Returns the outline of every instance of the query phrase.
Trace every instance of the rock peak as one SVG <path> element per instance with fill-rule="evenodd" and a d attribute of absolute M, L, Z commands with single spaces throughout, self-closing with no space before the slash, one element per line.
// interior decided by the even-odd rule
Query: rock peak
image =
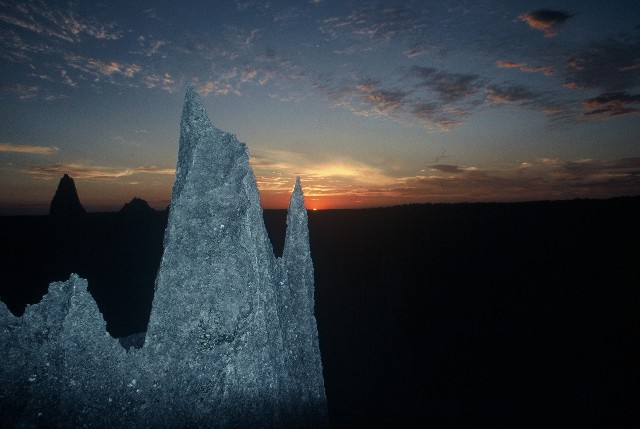
<path fill-rule="evenodd" d="M 177 169 L 164 241 L 164 250 L 157 277 L 144 348 L 126 353 L 118 343 L 95 331 L 103 322 L 97 308 L 85 303 L 87 283 L 74 277 L 61 289 L 75 292 L 51 295 L 72 302 L 64 312 L 43 300 L 35 326 L 13 329 L 18 322 L 0 309 L 0 416 L 18 387 L 28 392 L 23 424 L 9 426 L 36 426 L 46 419 L 54 427 L 74 427 L 97 421 L 99 426 L 179 427 L 327 427 L 327 413 L 321 360 L 313 308 L 313 266 L 310 258 L 306 214 L 300 180 L 296 181 L 288 220 L 285 256 L 276 260 L 266 231 L 256 181 L 248 161 L 247 147 L 233 136 L 214 127 L 206 116 L 202 100 L 191 85 L 185 97 L 181 122 Z M 45 319 L 65 315 L 60 336 L 43 336 Z M 121 342 L 123 347 L 138 344 L 138 337 Z M 26 360 L 14 350 L 16 344 L 28 353 Z M 53 355 L 57 366 L 46 369 Z M 143 205 L 142 200 L 133 199 L 131 205 Z M 74 183 L 65 175 L 61 183 Z M 69 349 L 79 343 L 82 347 Z"/>
<path fill-rule="evenodd" d="M 292 209 L 297 211 L 301 209 L 306 210 L 304 203 L 304 196 L 299 176 L 297 176 L 293 191 L 291 196 L 289 210 L 291 211 Z"/>
<path fill-rule="evenodd" d="M 182 117 L 183 119 L 188 118 L 191 120 L 198 118 L 209 122 L 204 106 L 202 99 L 197 92 L 193 85 L 189 85 L 186 92 L 184 100 Z"/>
<path fill-rule="evenodd" d="M 149 206 L 149 204 L 143 199 L 135 197 L 129 202 L 124 204 L 124 205 L 119 212 L 125 214 L 142 215 L 147 214 L 155 212 L 155 210 Z"/>
<path fill-rule="evenodd" d="M 65 217 L 83 215 L 85 211 L 80 202 L 75 185 L 74 181 L 68 174 L 64 174 L 59 183 L 55 194 L 51 202 L 50 209 L 50 215 L 55 216 Z"/>

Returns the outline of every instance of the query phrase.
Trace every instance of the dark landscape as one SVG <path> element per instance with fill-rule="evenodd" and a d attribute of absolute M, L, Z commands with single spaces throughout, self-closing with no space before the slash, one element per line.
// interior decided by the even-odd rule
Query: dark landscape
<path fill-rule="evenodd" d="M 407 427 L 418 421 L 423 427 L 636 427 L 640 422 L 640 355 L 635 351 L 640 338 L 640 196 L 610 199 L 520 203 L 430 204 L 373 209 L 309 211 L 309 232 L 315 272 L 316 312 L 331 427 Z M 0 298 L 16 316 L 22 314 L 26 305 L 39 302 L 50 282 L 66 280 L 72 271 L 89 280 L 89 288 L 106 320 L 109 333 L 119 339 L 145 330 L 149 319 L 155 277 L 159 266 L 167 214 L 137 203 L 117 213 L 81 213 L 74 216 L 21 216 L 0 218 L 2 274 Z M 281 255 L 284 243 L 286 210 L 264 210 L 264 220 L 277 257 Z"/>

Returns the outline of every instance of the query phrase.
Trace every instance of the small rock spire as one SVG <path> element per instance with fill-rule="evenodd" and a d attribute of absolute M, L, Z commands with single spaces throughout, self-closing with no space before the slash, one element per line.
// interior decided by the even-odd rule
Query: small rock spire
<path fill-rule="evenodd" d="M 68 174 L 64 174 L 59 183 L 55 194 L 51 202 L 50 209 L 50 215 L 55 216 L 60 216 L 65 217 L 83 215 L 85 211 L 80 202 L 75 185 L 74 181 Z"/>

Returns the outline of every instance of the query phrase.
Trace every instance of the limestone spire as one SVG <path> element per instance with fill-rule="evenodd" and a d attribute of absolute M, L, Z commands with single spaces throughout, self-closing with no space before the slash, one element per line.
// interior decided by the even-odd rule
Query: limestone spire
<path fill-rule="evenodd" d="M 0 358 L 20 357 L 12 350 L 5 354 L 5 345 L 14 346 L 31 314 L 58 317 L 66 327 L 60 335 L 42 339 L 42 324 L 35 323 L 37 338 L 28 337 L 17 346 L 29 351 L 28 367 L 15 360 L 9 372 L 0 368 L 0 376 L 14 380 L 0 387 L 0 411 L 16 389 L 45 379 L 45 388 L 27 389 L 29 405 L 26 426 L 56 422 L 62 427 L 85 425 L 89 422 L 101 422 L 104 426 L 177 427 L 327 427 L 327 410 L 313 304 L 313 267 L 310 255 L 308 225 L 301 184 L 297 178 L 289 210 L 284 258 L 276 261 L 265 227 L 256 181 L 249 164 L 247 147 L 233 136 L 214 127 L 208 119 L 201 99 L 191 85 L 185 96 L 181 121 L 177 168 L 164 244 L 144 348 L 126 354 L 114 339 L 95 331 L 103 321 L 94 303 L 88 304 L 87 282 L 74 277 L 68 282 L 79 295 L 52 293 L 31 313 L 28 309 L 25 324 L 0 309 Z M 63 356 L 63 378 L 56 368 L 46 375 L 51 355 Z M 58 306 L 50 307 L 51 299 L 71 302 L 64 321 Z M 39 407 L 52 401 L 57 402 L 50 407 Z"/>
<path fill-rule="evenodd" d="M 205 421 L 218 421 L 221 427 L 232 426 L 240 421 L 242 426 L 277 426 L 281 386 L 286 380 L 284 367 L 281 363 L 282 341 L 274 286 L 275 258 L 265 229 L 256 182 L 248 160 L 247 147 L 233 136 L 214 127 L 207 117 L 201 99 L 191 86 L 185 97 L 181 123 L 178 162 L 165 239 L 165 247 L 156 282 L 156 287 L 144 351 L 157 366 L 158 380 L 154 383 L 166 385 L 168 391 L 157 398 L 173 408 L 174 422 L 196 414 Z M 182 391 L 195 389 L 208 408 L 195 412 L 188 396 Z M 184 397 L 184 401 L 175 401 L 177 396 Z"/>
<path fill-rule="evenodd" d="M 300 178 L 297 176 L 287 215 L 287 225 L 283 255 L 281 262 L 282 278 L 281 299 L 283 304 L 280 308 L 283 320 L 285 345 L 292 355 L 290 370 L 296 380 L 305 380 L 295 386 L 296 390 L 297 403 L 307 425 L 314 425 L 327 420 L 326 401 L 317 326 L 314 311 L 315 304 L 313 263 L 311 257 L 308 226 L 308 218 Z"/>
<path fill-rule="evenodd" d="M 287 215 L 287 228 L 283 253 L 283 260 L 297 259 L 302 257 L 311 261 L 310 256 L 308 229 L 308 218 L 304 200 L 304 196 L 299 176 L 298 176 L 290 199 L 290 203 Z"/>

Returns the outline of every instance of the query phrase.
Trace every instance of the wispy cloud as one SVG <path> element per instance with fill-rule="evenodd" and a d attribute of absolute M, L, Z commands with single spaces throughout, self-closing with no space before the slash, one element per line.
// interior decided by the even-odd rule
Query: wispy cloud
<path fill-rule="evenodd" d="M 546 76 L 550 76 L 554 74 L 553 68 L 546 66 L 531 67 L 525 63 L 519 63 L 511 61 L 498 61 L 497 66 L 501 68 L 514 68 L 519 70 L 530 73 L 542 73 L 546 75 Z"/>
<path fill-rule="evenodd" d="M 15 85 L 10 85 L 3 87 L 4 92 L 14 94 L 18 96 L 18 98 L 24 100 L 32 98 L 37 97 L 39 92 L 39 87 L 34 85 L 13 84 Z"/>
<path fill-rule="evenodd" d="M 474 166 L 443 164 L 432 165 L 414 175 L 397 176 L 388 172 L 388 166 L 376 167 L 359 163 L 320 163 L 313 169 L 313 164 L 298 166 L 298 174 L 303 176 L 306 196 L 322 207 L 330 206 L 332 201 L 348 207 L 414 202 L 499 201 L 520 201 L 581 198 L 604 198 L 622 195 L 635 195 L 640 184 L 640 158 L 630 158 L 608 161 L 585 159 L 566 161 L 549 158 L 543 158 L 495 168 L 480 169 Z M 259 176 L 261 192 L 270 194 L 290 191 L 292 181 L 291 170 L 281 169 L 279 174 L 272 173 Z M 366 180 L 370 174 L 378 175 L 379 180 Z M 364 169 L 364 175 L 360 176 L 355 173 L 360 168 Z M 329 202 L 323 206 L 322 199 Z"/>
<path fill-rule="evenodd" d="M 27 154 L 50 155 L 59 152 L 59 148 L 55 146 L 46 146 L 24 145 L 20 145 L 8 143 L 0 143 L 0 152 L 24 153 Z"/>
<path fill-rule="evenodd" d="M 610 161 L 597 161 L 588 159 L 572 161 L 561 161 L 547 158 L 504 167 L 484 170 L 453 165 L 438 165 L 430 167 L 435 174 L 424 174 L 399 178 L 393 186 L 383 188 L 387 195 L 411 201 L 421 202 L 428 201 L 507 201 L 584 198 L 604 198 L 622 195 L 636 195 L 640 180 L 640 158 L 629 158 Z"/>
<path fill-rule="evenodd" d="M 149 89 L 159 88 L 170 93 L 175 92 L 183 86 L 183 79 L 177 79 L 168 72 L 160 74 L 152 72 L 146 72 L 141 77 L 141 82 L 143 86 Z"/>
<path fill-rule="evenodd" d="M 320 193 L 335 192 L 339 193 L 358 186 L 381 186 L 393 183 L 395 179 L 387 173 L 384 165 L 377 166 L 338 155 L 328 155 L 312 158 L 305 154 L 284 150 L 263 149 L 252 152 L 250 162 L 255 172 L 259 187 L 261 191 L 290 191 L 291 179 L 300 176 L 306 180 L 305 192 L 312 196 Z"/>
<path fill-rule="evenodd" d="M 16 5 L 0 3 L 0 20 L 12 26 L 34 33 L 53 38 L 69 43 L 81 41 L 83 37 L 88 37 L 101 40 L 116 40 L 123 36 L 121 31 L 117 30 L 117 26 L 114 22 L 105 23 L 88 16 L 80 16 L 76 11 L 72 3 L 67 4 L 65 8 L 55 7 L 46 3 L 29 1 Z"/>
<path fill-rule="evenodd" d="M 449 72 L 431 67 L 426 67 L 414 66 L 408 74 L 418 79 L 417 86 L 422 89 L 426 89 L 434 93 L 445 102 L 450 103 L 463 100 L 473 96 L 479 92 L 486 84 L 486 80 L 475 74 L 459 73 Z"/>
<path fill-rule="evenodd" d="M 487 80 L 478 75 L 472 74 L 450 72 L 430 67 L 413 66 L 409 70 L 399 71 L 400 79 L 392 82 L 357 76 L 343 76 L 338 79 L 332 76 L 323 76 L 315 81 L 316 88 L 327 96 L 334 106 L 346 108 L 355 114 L 367 116 L 371 115 L 384 117 L 402 123 L 419 123 L 428 128 L 436 127 L 442 130 L 448 130 L 464 122 L 476 107 L 482 104 L 484 97 L 484 89 L 487 84 Z"/>
<path fill-rule="evenodd" d="M 131 78 L 142 71 L 142 67 L 133 63 L 127 63 L 116 61 L 105 61 L 95 58 L 88 58 L 77 55 L 69 55 L 64 56 L 68 66 L 93 76 L 98 80 L 102 77 L 112 78 L 115 75 L 119 75 L 127 78 Z"/>
<path fill-rule="evenodd" d="M 409 58 L 412 58 L 424 55 L 426 55 L 429 53 L 429 49 L 425 46 L 424 45 L 419 43 L 416 43 L 411 46 L 405 49 L 403 53 Z"/>
<path fill-rule="evenodd" d="M 175 174 L 175 170 L 161 168 L 154 166 L 124 167 L 118 167 L 102 166 L 83 163 L 68 163 L 64 164 L 56 164 L 40 166 L 33 166 L 25 168 L 22 171 L 38 178 L 47 179 L 55 178 L 67 173 L 75 179 L 115 180 L 123 177 L 127 177 L 136 174 L 149 174 L 170 175 Z"/>
<path fill-rule="evenodd" d="M 497 104 L 507 104 L 530 101 L 538 98 L 538 95 L 525 87 L 520 85 L 503 86 L 492 85 L 486 88 L 486 95 L 488 100 Z"/>
<path fill-rule="evenodd" d="M 454 165 L 440 164 L 436 164 L 438 165 L 432 165 L 428 167 L 431 168 L 441 172 L 448 173 L 463 173 L 469 171 L 474 171 L 478 169 L 475 167 L 462 167 Z"/>
<path fill-rule="evenodd" d="M 632 90 L 640 84 L 640 67 L 638 67 L 638 52 L 640 52 L 640 33 L 636 32 L 632 34 L 623 34 L 616 37 L 592 42 L 573 53 L 566 63 L 566 67 L 563 71 L 565 84 L 577 89 L 596 89 L 609 92 Z"/>
<path fill-rule="evenodd" d="M 521 15 L 519 19 L 528 24 L 531 28 L 543 31 L 546 37 L 553 37 L 557 35 L 558 28 L 567 20 L 573 16 L 565 11 L 542 9 L 541 10 L 531 11 Z"/>
<path fill-rule="evenodd" d="M 164 46 L 170 45 L 169 41 L 162 39 L 153 38 L 152 36 L 148 36 L 140 35 L 137 39 L 138 43 L 140 46 L 140 50 L 131 51 L 132 54 L 145 56 L 146 57 L 153 57 L 162 52 Z M 166 54 L 162 53 L 161 56 L 166 57 Z"/>
<path fill-rule="evenodd" d="M 423 2 L 410 0 L 401 3 L 387 4 L 380 4 L 351 10 L 348 14 L 341 16 L 334 16 L 323 20 L 321 30 L 333 39 L 346 36 L 387 42 L 398 37 L 420 36 L 427 30 L 428 14 Z"/>
<path fill-rule="evenodd" d="M 629 114 L 640 114 L 640 94 L 629 94 L 625 92 L 616 92 L 614 93 L 603 93 L 596 97 L 590 98 L 584 101 L 582 105 L 583 109 L 582 115 L 587 116 L 601 115 L 606 116 L 613 116 Z"/>

